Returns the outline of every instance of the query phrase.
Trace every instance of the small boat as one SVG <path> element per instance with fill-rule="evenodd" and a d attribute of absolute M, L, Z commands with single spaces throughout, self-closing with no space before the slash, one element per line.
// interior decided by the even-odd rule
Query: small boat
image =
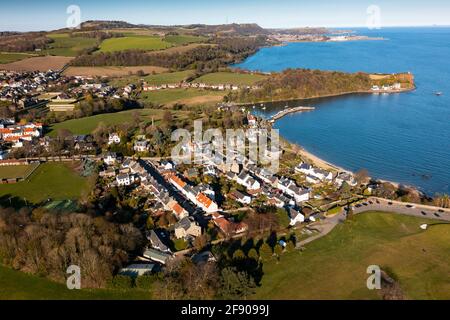
<path fill-rule="evenodd" d="M 257 108 L 255 107 L 257 106 L 253 106 L 253 109 Z"/>
<path fill-rule="evenodd" d="M 437 96 L 441 96 L 444 94 L 441 92 L 435 92 L 435 95 Z"/>
<path fill-rule="evenodd" d="M 262 109 L 262 110 L 266 110 L 266 109 L 265 105 Z"/>

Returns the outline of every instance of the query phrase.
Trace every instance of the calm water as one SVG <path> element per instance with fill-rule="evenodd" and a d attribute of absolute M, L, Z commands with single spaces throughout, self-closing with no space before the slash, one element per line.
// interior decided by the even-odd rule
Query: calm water
<path fill-rule="evenodd" d="M 287 68 L 307 68 L 327 70 L 381 72 L 389 73 L 411 71 L 415 76 L 418 89 L 410 93 L 390 95 L 360 95 L 293 103 L 289 103 L 289 107 L 308 104 L 318 108 L 313 112 L 290 115 L 277 122 L 276 126 L 288 140 L 295 142 L 328 161 L 350 170 L 365 168 L 376 177 L 416 186 L 428 193 L 450 193 L 450 28 L 395 28 L 373 31 L 359 30 L 360 34 L 386 37 L 389 41 L 374 41 L 335 43 L 296 43 L 281 47 L 265 48 L 238 66 L 246 69 L 266 71 L 280 71 Z M 264 111 L 258 112 L 269 115 L 284 107 L 286 103 L 273 106 Z M 443 96 L 433 95 L 437 91 L 443 92 Z"/>

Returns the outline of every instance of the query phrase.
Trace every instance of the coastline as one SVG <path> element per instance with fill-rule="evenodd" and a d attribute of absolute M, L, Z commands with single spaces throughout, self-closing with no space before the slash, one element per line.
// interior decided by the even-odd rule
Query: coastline
<path fill-rule="evenodd" d="M 386 94 L 398 94 L 410 92 L 416 90 L 416 85 L 412 88 L 404 89 L 393 91 L 382 91 L 378 92 L 370 90 L 354 91 L 338 93 L 322 95 L 320 95 L 304 98 L 279 99 L 268 101 L 261 100 L 248 103 L 238 103 L 235 105 L 242 106 L 249 106 L 255 104 L 259 104 L 283 102 L 302 101 L 306 101 L 319 99 L 326 98 L 340 97 L 342 96 L 362 94 L 366 95 L 371 94 L 381 95 Z"/>

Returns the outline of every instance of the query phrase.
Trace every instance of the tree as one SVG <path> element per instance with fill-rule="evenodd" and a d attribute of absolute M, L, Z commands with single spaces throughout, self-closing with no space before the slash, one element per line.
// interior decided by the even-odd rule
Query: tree
<path fill-rule="evenodd" d="M 169 125 L 171 125 L 173 120 L 173 118 L 172 113 L 168 110 L 166 110 L 163 115 L 162 119 L 164 124 Z"/>
<path fill-rule="evenodd" d="M 272 248 L 266 243 L 265 243 L 260 247 L 259 254 L 260 252 L 260 257 L 264 260 L 268 260 L 273 254 Z"/>
<path fill-rule="evenodd" d="M 259 259 L 259 256 L 256 250 L 257 249 L 252 248 L 248 253 L 248 258 L 252 259 L 256 261 L 260 260 Z"/>
<path fill-rule="evenodd" d="M 233 259 L 236 260 L 240 260 L 245 259 L 245 255 L 243 251 L 240 249 L 236 250 L 233 254 Z"/>
<path fill-rule="evenodd" d="M 275 244 L 274 251 L 274 252 L 278 257 L 281 256 L 281 255 L 283 251 L 283 247 L 282 249 L 281 245 L 277 244 L 276 246 Z"/>
<path fill-rule="evenodd" d="M 150 215 L 147 219 L 146 224 L 147 229 L 150 230 L 154 229 L 155 227 L 154 221 L 152 217 Z"/>
<path fill-rule="evenodd" d="M 361 169 L 355 173 L 355 180 L 360 184 L 364 184 L 369 178 L 369 173 L 367 169 Z"/>
<path fill-rule="evenodd" d="M 255 293 L 256 286 L 254 280 L 247 273 L 243 271 L 239 272 L 234 268 L 229 267 L 222 270 L 221 274 L 221 278 L 220 287 L 218 293 L 220 297 L 226 300 L 235 300 L 244 299 Z"/>

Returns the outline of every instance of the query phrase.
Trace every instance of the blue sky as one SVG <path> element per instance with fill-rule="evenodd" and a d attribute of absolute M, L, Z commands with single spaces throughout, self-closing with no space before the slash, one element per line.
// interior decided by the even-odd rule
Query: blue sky
<path fill-rule="evenodd" d="M 382 26 L 450 25 L 450 1 L 446 0 L 328 0 L 228 0 L 224 1 L 206 0 L 110 0 L 106 1 L 84 0 L 51 0 L 29 1 L 19 0 L 9 1 L 3 0 L 0 6 L 0 30 L 14 30 L 18 31 L 41 30 L 49 30 L 65 27 L 68 16 L 66 10 L 68 6 L 74 4 L 80 7 L 82 21 L 95 19 L 102 20 L 122 20 L 134 23 L 171 25 L 176 24 L 204 23 L 208 24 L 239 23 L 255 22 L 264 27 L 295 27 L 312 26 L 345 27 L 365 26 L 367 19 L 367 8 L 371 5 L 377 5 L 381 10 L 381 20 Z"/>

